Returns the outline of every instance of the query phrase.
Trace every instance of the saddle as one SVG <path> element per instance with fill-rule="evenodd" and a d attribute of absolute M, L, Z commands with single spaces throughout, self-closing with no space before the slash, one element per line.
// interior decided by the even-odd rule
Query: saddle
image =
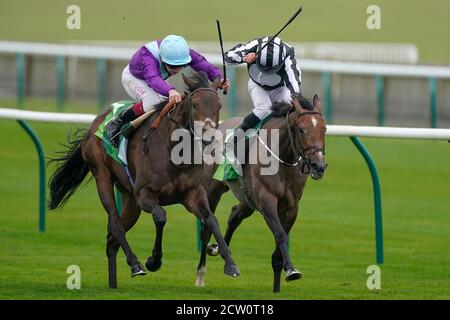
<path fill-rule="evenodd" d="M 220 181 L 236 180 L 242 177 L 242 165 L 236 157 L 235 143 L 232 142 L 235 136 L 235 131 L 239 126 L 239 125 L 234 128 L 233 132 L 228 135 L 225 139 L 225 144 L 224 148 L 222 161 L 217 168 L 213 178 Z M 242 140 L 239 140 L 238 143 L 245 143 L 244 151 L 245 149 L 245 162 L 248 162 L 248 150 L 249 140 L 253 137 L 259 134 L 259 131 L 265 123 L 273 117 L 272 113 L 263 118 L 252 130 L 248 130 L 245 134 Z"/>
<path fill-rule="evenodd" d="M 152 123 L 150 130 L 156 129 L 159 125 L 162 119 L 175 105 L 167 103 L 164 107 L 159 108 L 154 112 L 149 112 L 136 119 L 129 123 L 124 124 L 121 130 L 122 134 L 120 134 L 118 147 L 115 147 L 110 141 L 105 129 L 106 124 L 111 121 L 120 116 L 124 111 L 135 103 L 135 101 L 122 100 L 111 104 L 112 111 L 108 114 L 96 130 L 95 135 L 103 141 L 103 146 L 107 154 L 122 165 L 126 166 L 127 164 L 126 154 L 127 146 L 127 141 L 131 138 L 134 133 L 135 129 L 139 127 L 146 119 L 150 118 Z"/>

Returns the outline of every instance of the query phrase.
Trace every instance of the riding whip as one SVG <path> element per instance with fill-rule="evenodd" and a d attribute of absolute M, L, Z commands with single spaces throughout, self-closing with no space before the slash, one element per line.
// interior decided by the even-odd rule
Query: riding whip
<path fill-rule="evenodd" d="M 224 81 L 228 80 L 227 79 L 226 74 L 226 68 L 225 64 L 224 55 L 223 44 L 221 31 L 220 24 L 219 20 L 216 20 L 218 31 L 219 39 L 221 50 L 222 57 L 223 69 Z M 226 95 L 227 95 L 227 91 L 225 90 L 223 90 L 223 94 Z"/>
<path fill-rule="evenodd" d="M 280 30 L 266 42 L 266 44 L 259 49 L 255 54 L 257 57 L 261 51 L 277 37 L 292 21 L 299 15 L 302 10 L 302 6 L 299 7 L 299 8 L 294 14 Z"/>

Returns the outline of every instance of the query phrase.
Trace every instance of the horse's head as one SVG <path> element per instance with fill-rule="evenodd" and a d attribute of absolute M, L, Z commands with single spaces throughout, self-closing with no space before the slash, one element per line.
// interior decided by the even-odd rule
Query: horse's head
<path fill-rule="evenodd" d="M 202 137 L 206 137 L 205 132 L 209 130 L 214 130 L 218 127 L 219 119 L 219 114 L 221 107 L 221 102 L 217 92 L 217 88 L 210 86 L 207 75 L 203 72 L 198 72 L 188 77 L 183 74 L 183 79 L 189 90 L 185 98 L 190 109 L 190 125 L 195 125 L 194 131 L 196 135 L 199 135 L 201 130 Z M 211 141 L 202 141 L 206 143 Z"/>
<path fill-rule="evenodd" d="M 293 99 L 292 103 L 297 114 L 294 123 L 290 123 L 293 130 L 294 150 L 298 155 L 302 157 L 302 167 L 301 169 L 303 173 L 309 173 L 313 179 L 317 180 L 322 178 L 327 166 L 325 159 L 325 139 L 326 125 L 321 113 L 321 101 L 317 95 L 314 96 L 312 105 L 307 99 L 300 95 L 296 95 Z"/>

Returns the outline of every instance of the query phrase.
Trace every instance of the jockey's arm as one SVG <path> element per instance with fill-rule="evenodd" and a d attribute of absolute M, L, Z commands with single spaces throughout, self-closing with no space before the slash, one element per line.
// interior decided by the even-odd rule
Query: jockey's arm
<path fill-rule="evenodd" d="M 224 79 L 219 69 L 207 61 L 206 58 L 194 50 L 190 49 L 191 55 L 192 60 L 190 64 L 189 63 L 190 67 L 196 71 L 205 71 L 210 81 L 214 83 L 215 86 L 225 91 L 229 90 L 230 85 L 230 81 L 228 79 Z"/>
<path fill-rule="evenodd" d="M 162 79 L 161 74 L 159 70 L 159 62 L 153 56 L 149 55 L 143 59 L 144 64 L 143 69 L 144 74 L 144 78 L 148 86 L 153 89 L 160 94 L 167 97 L 169 96 L 169 91 L 176 88 L 171 86 L 168 82 Z"/>
<path fill-rule="evenodd" d="M 239 44 L 234 47 L 225 53 L 224 56 L 226 63 L 233 64 L 240 64 L 244 62 L 249 63 L 253 62 L 256 58 L 255 54 L 257 50 L 258 44 L 258 40 L 256 39 L 251 41 L 246 44 Z"/>
<path fill-rule="evenodd" d="M 191 49 L 190 50 L 192 61 L 188 64 L 191 68 L 198 72 L 203 71 L 207 74 L 208 78 L 211 82 L 214 82 L 217 77 L 221 78 L 221 73 L 219 69 L 207 61 L 206 58 L 197 52 Z"/>
<path fill-rule="evenodd" d="M 286 76 L 285 82 L 287 87 L 291 92 L 291 94 L 302 93 L 300 88 L 301 84 L 301 71 L 299 65 L 295 56 L 295 52 L 293 48 L 289 52 L 289 56 L 286 58 L 284 68 Z"/>

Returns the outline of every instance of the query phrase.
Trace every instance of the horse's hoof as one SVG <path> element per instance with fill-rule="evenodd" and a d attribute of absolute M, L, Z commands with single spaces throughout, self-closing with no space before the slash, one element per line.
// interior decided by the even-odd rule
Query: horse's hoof
<path fill-rule="evenodd" d="M 197 271 L 197 276 L 195 284 L 195 286 L 199 287 L 203 287 L 205 284 L 204 278 L 205 280 L 206 267 L 204 266 Z"/>
<path fill-rule="evenodd" d="M 287 270 L 285 280 L 289 282 L 290 281 L 301 279 L 302 275 L 297 269 L 292 269 L 288 271 Z"/>
<path fill-rule="evenodd" d="M 207 247 L 207 254 L 210 256 L 217 256 L 219 255 L 219 251 L 218 244 L 214 243 L 215 244 L 209 244 Z"/>
<path fill-rule="evenodd" d="M 151 256 L 147 258 L 146 264 L 146 268 L 151 272 L 155 272 L 159 270 L 162 264 L 162 259 L 156 260 Z"/>
<path fill-rule="evenodd" d="M 146 275 L 146 272 L 142 264 L 139 263 L 131 267 L 131 277 L 140 276 Z"/>
<path fill-rule="evenodd" d="M 238 265 L 232 264 L 230 265 L 225 265 L 224 269 L 224 273 L 233 277 L 236 277 L 240 275 L 240 272 L 237 266 Z"/>
<path fill-rule="evenodd" d="M 201 279 L 197 279 L 195 283 L 195 286 L 198 287 L 204 287 L 205 285 L 205 283 L 203 279 L 199 280 Z"/>

